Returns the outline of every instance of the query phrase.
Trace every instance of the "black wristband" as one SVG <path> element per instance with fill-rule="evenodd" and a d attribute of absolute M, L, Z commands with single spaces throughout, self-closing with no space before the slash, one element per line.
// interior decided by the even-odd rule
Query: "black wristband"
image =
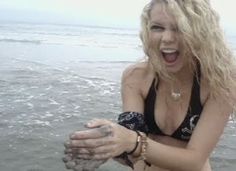
<path fill-rule="evenodd" d="M 136 134 L 137 132 L 137 137 L 135 146 L 133 150 L 129 152 L 127 152 L 128 155 L 132 155 L 136 150 L 138 146 L 140 140 L 141 134 L 139 133 L 140 132 L 135 130 Z"/>

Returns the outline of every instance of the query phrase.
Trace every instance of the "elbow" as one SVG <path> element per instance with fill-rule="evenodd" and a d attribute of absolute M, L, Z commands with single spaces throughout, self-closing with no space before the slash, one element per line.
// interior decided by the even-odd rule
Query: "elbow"
<path fill-rule="evenodd" d="M 202 171 L 207 161 L 207 156 L 206 156 L 202 153 L 195 150 L 191 150 L 189 149 L 182 153 L 182 156 L 177 159 L 174 163 L 173 165 L 169 165 L 169 167 L 165 167 L 165 168 L 170 170 L 187 171 Z"/>
<path fill-rule="evenodd" d="M 201 171 L 205 164 L 206 164 L 206 161 L 205 157 L 204 157 L 200 155 L 193 155 L 193 156 L 188 163 L 188 164 L 185 165 L 188 166 L 184 168 L 183 171 L 187 171 L 191 170 L 192 171 Z"/>
<path fill-rule="evenodd" d="M 193 165 L 183 171 L 190 171 L 188 170 L 195 171 L 201 171 L 204 166 L 205 163 L 201 163 L 195 162 Z"/>

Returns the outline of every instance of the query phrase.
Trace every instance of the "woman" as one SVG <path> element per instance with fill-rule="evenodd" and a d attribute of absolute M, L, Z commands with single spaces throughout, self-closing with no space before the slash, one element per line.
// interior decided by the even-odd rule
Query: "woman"
<path fill-rule="evenodd" d="M 88 130 L 75 132 L 70 137 L 70 141 L 66 145 L 66 153 L 78 155 L 82 159 L 89 159 L 106 160 L 117 156 L 125 158 L 125 163 L 131 166 L 136 171 L 211 171 L 208 158 L 216 145 L 233 110 L 236 80 L 234 76 L 235 64 L 233 56 L 224 41 L 222 32 L 220 28 L 217 14 L 211 7 L 208 0 L 153 0 L 144 7 L 142 15 L 142 29 L 140 34 L 147 60 L 129 67 L 124 71 L 122 81 L 122 90 L 123 112 L 119 117 L 119 124 L 113 123 L 107 120 L 96 119 L 87 124 Z"/>

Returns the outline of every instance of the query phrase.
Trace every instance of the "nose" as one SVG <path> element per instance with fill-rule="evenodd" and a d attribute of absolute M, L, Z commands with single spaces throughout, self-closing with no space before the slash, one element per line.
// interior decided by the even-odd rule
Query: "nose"
<path fill-rule="evenodd" d="M 176 33 L 172 30 L 165 30 L 163 33 L 162 38 L 162 42 L 165 43 L 173 43 L 176 39 L 176 34 L 175 36 Z"/>

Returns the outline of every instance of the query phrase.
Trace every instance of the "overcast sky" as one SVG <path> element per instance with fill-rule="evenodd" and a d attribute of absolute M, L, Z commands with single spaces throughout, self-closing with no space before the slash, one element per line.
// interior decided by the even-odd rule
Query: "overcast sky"
<path fill-rule="evenodd" d="M 139 27 L 139 17 L 143 6 L 149 0 L 0 0 L 0 21 L 18 21 L 48 23 L 63 23 L 91 25 L 97 25 L 125 27 Z M 219 13 L 221 17 L 221 22 L 224 28 L 228 31 L 228 30 L 232 31 L 236 30 L 236 19 L 234 19 L 236 15 L 236 0 L 211 0 L 212 5 Z"/>

